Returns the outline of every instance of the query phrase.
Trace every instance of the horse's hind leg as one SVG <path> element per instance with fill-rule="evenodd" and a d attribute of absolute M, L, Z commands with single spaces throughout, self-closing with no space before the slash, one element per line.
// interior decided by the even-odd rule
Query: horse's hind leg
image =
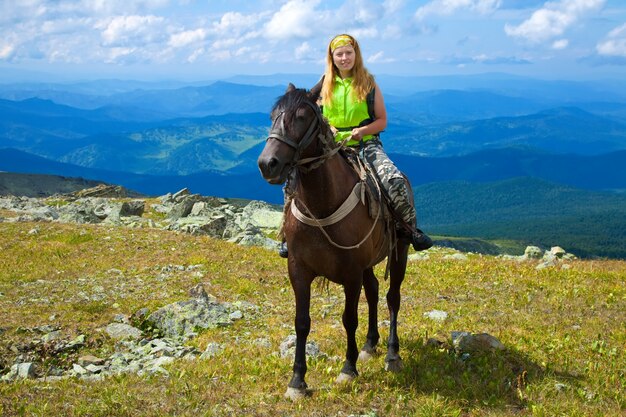
<path fill-rule="evenodd" d="M 397 330 L 397 321 L 400 305 L 400 301 L 401 297 L 400 292 L 401 285 L 404 279 L 407 261 L 408 249 L 408 244 L 398 241 L 397 252 L 390 257 L 390 287 L 386 297 L 390 315 L 390 323 L 388 343 L 388 351 L 385 360 L 386 364 L 385 369 L 392 372 L 399 372 L 402 368 L 402 360 L 399 354 L 399 340 Z"/>
<path fill-rule="evenodd" d="M 356 362 L 358 358 L 358 350 L 356 342 L 356 331 L 358 324 L 358 304 L 362 283 L 361 274 L 358 274 L 358 279 L 354 279 L 353 282 L 347 282 L 344 284 L 345 304 L 344 312 L 342 318 L 343 324 L 347 334 L 347 340 L 346 359 L 343 367 L 337 379 L 338 383 L 348 382 L 354 379 L 358 374 L 356 366 Z"/>
<path fill-rule="evenodd" d="M 377 316 L 379 283 L 373 272 L 373 268 L 369 268 L 364 271 L 363 278 L 363 286 L 368 305 L 368 326 L 367 339 L 361 350 L 359 357 L 360 360 L 368 360 L 375 354 L 377 345 L 380 337 L 378 330 L 378 314 Z"/>

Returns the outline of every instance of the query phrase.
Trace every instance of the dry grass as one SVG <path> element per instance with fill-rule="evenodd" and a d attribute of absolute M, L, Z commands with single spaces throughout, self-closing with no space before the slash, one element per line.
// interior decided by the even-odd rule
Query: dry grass
<path fill-rule="evenodd" d="M 231 327 L 208 330 L 191 342 L 202 350 L 210 341 L 225 345 L 223 353 L 209 360 L 178 361 L 168 367 L 170 377 L 121 375 L 93 383 L 71 378 L 60 382 L 24 381 L 0 384 L 0 414 L 38 416 L 203 416 L 239 415 L 280 416 L 343 416 L 351 414 L 385 416 L 617 416 L 626 414 L 625 386 L 626 382 L 626 262 L 616 261 L 569 261 L 569 269 L 551 268 L 537 271 L 532 263 L 517 263 L 486 256 L 471 255 L 468 261 L 444 260 L 442 251 L 432 251 L 430 260 L 409 263 L 404 287 L 399 329 L 405 368 L 400 374 L 387 374 L 383 369 L 384 354 L 359 366 L 360 376 L 353 384 L 339 388 L 333 382 L 341 367 L 346 340 L 341 323 L 343 296 L 339 286 L 319 287 L 314 291 L 311 314 L 313 323 L 310 337 L 329 358 L 309 359 L 308 383 L 315 391 L 312 397 L 295 404 L 282 398 L 293 363 L 276 355 L 280 342 L 293 332 L 293 297 L 287 278 L 285 261 L 263 249 L 241 247 L 212 239 L 156 230 L 55 224 L 0 223 L 0 365 L 4 374 L 17 355 L 10 349 L 25 345 L 33 335 L 24 330 L 47 324 L 58 325 L 67 339 L 83 333 L 88 337 L 87 347 L 64 359 L 67 365 L 79 354 L 92 353 L 103 356 L 112 352 L 115 344 L 100 331 L 118 314 L 130 314 L 143 307 L 154 308 L 187 298 L 187 290 L 199 282 L 220 301 L 248 301 L 260 307 L 259 314 L 249 315 Z M 446 340 L 454 330 L 491 333 L 507 346 L 506 352 L 461 360 L 444 347 L 438 349 L 424 345 L 431 336 Z M 443 323 L 423 318 L 423 313 L 434 309 L 447 311 L 450 317 Z M 361 303 L 358 341 L 364 341 L 366 307 Z M 203 265 L 193 270 L 162 269 L 170 265 Z M 379 320 L 388 318 L 382 290 Z M 259 338 L 270 340 L 270 349 L 254 343 Z M 383 326 L 380 333 L 385 338 L 388 330 Z"/>

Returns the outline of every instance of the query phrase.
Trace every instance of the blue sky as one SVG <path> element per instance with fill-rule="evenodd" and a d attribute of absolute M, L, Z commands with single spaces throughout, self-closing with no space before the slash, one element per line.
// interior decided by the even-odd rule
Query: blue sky
<path fill-rule="evenodd" d="M 304 73 L 316 74 L 323 71 L 325 47 L 334 34 L 345 32 L 353 34 L 360 42 L 369 69 L 375 73 L 406 75 L 438 75 L 500 72 L 552 79 L 626 78 L 626 0 L 423 0 L 419 1 L 397 0 L 376 1 L 362 0 L 327 1 L 313 0 L 249 1 L 177 0 L 0 0 L 0 69 L 18 72 L 38 71 L 68 78 L 86 79 L 108 77 L 154 80 L 166 79 L 202 80 L 238 74 Z"/>

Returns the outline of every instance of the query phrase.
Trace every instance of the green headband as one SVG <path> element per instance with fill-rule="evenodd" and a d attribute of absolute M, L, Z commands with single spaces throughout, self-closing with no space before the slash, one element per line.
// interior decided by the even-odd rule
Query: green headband
<path fill-rule="evenodd" d="M 331 53 L 335 50 L 340 47 L 347 46 L 347 45 L 354 46 L 354 42 L 352 38 L 350 36 L 346 35 L 338 35 L 331 41 L 330 45 Z"/>

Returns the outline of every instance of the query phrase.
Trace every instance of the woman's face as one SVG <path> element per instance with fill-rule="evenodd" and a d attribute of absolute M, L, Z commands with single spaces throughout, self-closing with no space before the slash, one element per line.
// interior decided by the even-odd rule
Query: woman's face
<path fill-rule="evenodd" d="M 332 53 L 333 62 L 340 72 L 342 77 L 350 75 L 355 63 L 355 51 L 352 45 L 347 45 L 340 47 L 336 48 Z"/>

